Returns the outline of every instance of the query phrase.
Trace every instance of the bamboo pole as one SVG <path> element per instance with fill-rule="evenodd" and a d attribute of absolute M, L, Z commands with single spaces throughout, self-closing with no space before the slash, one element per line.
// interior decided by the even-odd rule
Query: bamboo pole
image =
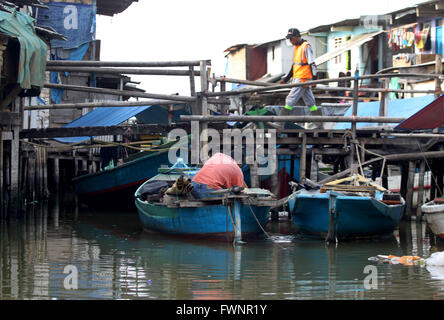
<path fill-rule="evenodd" d="M 206 65 L 204 61 L 201 61 L 200 66 L 200 74 L 201 92 L 202 94 L 200 98 L 201 106 L 201 116 L 208 116 L 208 99 L 206 95 L 208 91 L 208 81 Z M 208 123 L 205 122 L 200 125 L 202 131 L 201 131 L 202 149 L 202 153 L 204 156 L 204 158 L 200 160 L 205 160 L 209 157 L 208 152 L 208 136 L 207 131 L 208 127 Z"/>
<path fill-rule="evenodd" d="M 84 73 L 107 74 L 119 74 L 142 75 L 149 75 L 172 76 L 191 76 L 191 72 L 187 70 L 156 69 L 139 69 L 117 68 L 89 67 L 65 66 L 47 66 L 46 71 L 61 72 L 75 72 Z M 200 76 L 200 71 L 193 71 L 194 76 Z"/>
<path fill-rule="evenodd" d="M 443 70 L 442 65 L 442 55 L 437 54 L 435 58 L 435 73 L 439 75 L 442 75 Z M 441 79 L 437 78 L 435 78 L 435 99 L 439 97 L 442 93 L 441 86 Z"/>
<path fill-rule="evenodd" d="M 265 87 L 259 88 L 247 89 L 234 91 L 220 92 L 216 92 L 208 93 L 208 97 L 217 96 L 224 96 L 237 95 L 249 93 L 254 93 L 267 91 L 274 90 L 278 90 L 291 88 L 301 86 L 308 86 L 316 84 L 320 84 L 333 82 L 344 81 L 350 81 L 354 80 L 354 77 L 339 77 L 341 78 L 322 79 L 316 80 L 312 80 L 302 83 L 283 84 L 273 85 Z M 413 77 L 424 78 L 443 79 L 444 77 L 443 75 L 431 74 L 409 74 L 393 73 L 395 74 L 373 75 L 364 75 L 360 76 L 360 80 L 367 79 L 373 79 L 399 77 Z M 382 88 L 381 89 L 373 88 L 371 92 L 381 92 L 386 90 Z M 348 87 L 347 90 L 351 90 Z"/>
<path fill-rule="evenodd" d="M 387 93 L 391 92 L 396 93 L 420 93 L 431 94 L 437 92 L 434 90 L 430 90 L 408 89 L 396 89 L 390 88 L 386 85 L 390 83 L 386 81 L 385 81 L 387 84 L 385 84 L 386 88 L 362 88 L 358 87 L 358 91 L 360 92 L 375 93 L 381 93 L 379 92 Z M 334 87 L 322 86 L 318 86 L 311 89 L 314 91 L 347 91 L 351 92 L 355 89 L 351 88 L 345 87 Z"/>
<path fill-rule="evenodd" d="M 217 82 L 224 83 L 228 82 L 229 83 L 236 83 L 249 85 L 262 86 L 264 87 L 269 86 L 275 85 L 276 84 L 262 81 L 257 81 L 247 80 L 237 79 L 222 77 L 213 77 L 213 79 Z"/>
<path fill-rule="evenodd" d="M 85 61 L 63 60 L 51 60 L 46 62 L 46 66 L 72 66 L 105 67 L 177 67 L 200 66 L 201 60 L 179 61 L 148 62 L 140 62 L 118 61 Z M 206 64 L 210 64 L 212 60 L 204 60 Z"/>
<path fill-rule="evenodd" d="M 41 105 L 25 106 L 24 109 L 25 111 L 34 110 L 60 109 L 80 109 L 87 108 L 110 107 L 131 107 L 142 106 L 159 105 L 182 104 L 186 104 L 177 101 L 171 100 L 147 100 L 143 101 L 125 101 L 127 102 L 119 101 L 113 101 L 93 102 L 75 103 L 53 104 Z"/>
<path fill-rule="evenodd" d="M 167 95 L 161 94 L 145 93 L 126 90 L 120 90 L 100 88 L 60 84 L 47 83 L 43 86 L 46 88 L 78 91 L 85 92 L 107 94 L 121 96 L 137 97 L 142 98 L 149 98 L 169 100 L 184 102 L 193 102 L 197 100 L 193 97 L 174 95 Z"/>
<path fill-rule="evenodd" d="M 406 118 L 391 118 L 377 117 L 365 116 L 361 117 L 343 116 L 313 116 L 309 115 L 299 116 L 250 116 L 244 115 L 222 116 L 184 115 L 180 115 L 181 120 L 186 121 L 213 122 L 225 122 L 229 121 L 252 122 L 323 122 L 362 122 L 379 123 L 377 122 L 386 123 L 398 123 L 404 121 Z"/>
<path fill-rule="evenodd" d="M 429 139 L 430 138 L 437 139 L 441 140 L 444 139 L 444 134 L 434 133 L 429 134 L 425 133 L 382 133 L 379 135 L 383 136 L 392 137 L 397 137 L 416 138 L 425 138 Z"/>

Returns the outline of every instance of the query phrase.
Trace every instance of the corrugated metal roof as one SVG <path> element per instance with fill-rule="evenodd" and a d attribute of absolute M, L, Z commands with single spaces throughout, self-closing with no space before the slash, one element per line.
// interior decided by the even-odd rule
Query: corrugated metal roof
<path fill-rule="evenodd" d="M 444 95 L 441 96 L 426 106 L 404 121 L 398 125 L 395 129 L 412 130 L 429 130 L 437 128 L 444 127 Z"/>
<path fill-rule="evenodd" d="M 136 115 L 146 110 L 152 106 L 141 106 L 139 107 L 106 107 L 98 108 L 71 122 L 63 126 L 65 128 L 81 127 L 102 126 L 113 126 L 118 125 Z M 63 143 L 78 143 L 90 139 L 90 137 L 78 137 L 56 138 L 54 139 Z"/>
<path fill-rule="evenodd" d="M 403 117 L 407 118 L 411 116 L 417 112 L 422 108 L 427 105 L 434 100 L 434 95 L 428 95 L 424 96 L 406 99 L 397 99 L 389 101 L 388 113 L 387 117 Z M 358 112 L 357 116 L 379 116 L 380 101 L 375 101 L 373 102 L 363 102 L 358 104 Z M 335 129 L 347 129 L 351 127 L 350 123 L 338 123 L 335 127 Z M 377 126 L 377 123 L 357 123 L 357 127 L 368 127 Z M 350 107 L 344 116 L 351 116 L 353 107 Z"/>

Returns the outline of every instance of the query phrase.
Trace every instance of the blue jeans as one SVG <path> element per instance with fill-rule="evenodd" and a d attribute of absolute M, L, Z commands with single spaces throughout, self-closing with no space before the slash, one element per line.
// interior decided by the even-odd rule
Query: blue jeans
<path fill-rule="evenodd" d="M 203 199 L 207 198 L 218 197 L 218 195 L 216 194 L 210 194 L 210 192 L 217 191 L 217 189 L 215 189 L 208 187 L 209 186 L 205 184 L 201 184 L 193 181 L 191 183 L 193 187 L 193 189 L 191 193 L 195 199 Z"/>

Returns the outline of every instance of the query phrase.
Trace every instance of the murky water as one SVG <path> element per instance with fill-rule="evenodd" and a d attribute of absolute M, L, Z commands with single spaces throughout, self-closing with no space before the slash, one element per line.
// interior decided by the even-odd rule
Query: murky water
<path fill-rule="evenodd" d="M 436 251 L 444 251 L 444 244 L 435 243 L 425 232 L 425 224 L 403 223 L 399 232 L 395 232 L 391 239 L 376 241 L 344 242 L 327 248 L 322 241 L 302 240 L 295 237 L 291 222 L 271 223 L 267 229 L 273 240 L 266 238 L 235 247 L 230 243 L 190 241 L 143 232 L 136 212 L 103 212 L 74 208 L 63 201 L 61 205 L 51 204 L 35 205 L 30 207 L 25 217 L 17 221 L 0 224 L 0 299 L 255 299 L 423 299 L 444 299 L 444 271 L 425 267 L 382 264 L 368 261 L 369 257 L 379 254 L 409 255 L 413 254 L 425 257 Z M 367 265 L 376 266 L 377 281 L 371 282 L 378 288 L 369 289 L 364 286 L 366 277 L 371 274 L 364 271 Z M 75 270 L 78 277 L 77 289 L 69 289 L 74 283 Z"/>

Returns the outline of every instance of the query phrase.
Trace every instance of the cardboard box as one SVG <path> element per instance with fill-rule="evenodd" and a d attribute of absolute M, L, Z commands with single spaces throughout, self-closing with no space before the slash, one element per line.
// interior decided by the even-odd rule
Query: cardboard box
<path fill-rule="evenodd" d="M 436 55 L 437 54 L 417 54 L 416 57 L 416 64 L 421 64 L 429 62 L 431 62 L 435 61 Z"/>

